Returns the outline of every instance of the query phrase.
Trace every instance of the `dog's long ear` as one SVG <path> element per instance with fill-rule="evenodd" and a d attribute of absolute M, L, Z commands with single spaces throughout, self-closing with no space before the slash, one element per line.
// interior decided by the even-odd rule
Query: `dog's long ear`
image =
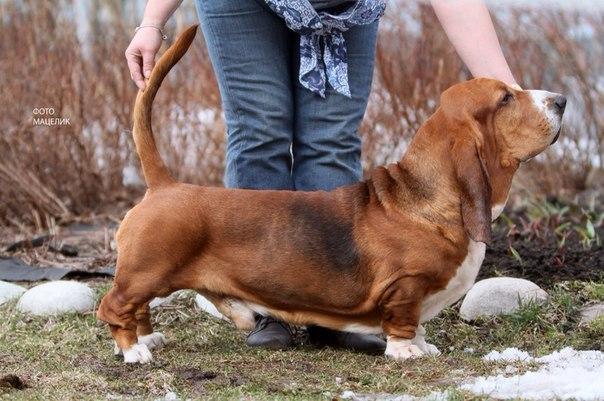
<path fill-rule="evenodd" d="M 489 112 L 493 94 L 500 82 L 488 79 L 477 78 L 451 87 L 442 93 L 439 110 L 443 115 L 452 135 L 451 153 L 456 177 L 461 193 L 461 212 L 464 226 L 470 238 L 476 241 L 487 243 L 491 242 L 491 187 L 484 156 L 484 137 L 478 124 L 477 120 Z"/>
<path fill-rule="evenodd" d="M 455 171 L 461 193 L 461 212 L 464 226 L 469 236 L 472 240 L 489 244 L 491 240 L 491 188 L 485 163 L 481 153 L 480 146 L 475 139 L 468 136 L 456 138 L 453 145 L 452 154 Z"/>

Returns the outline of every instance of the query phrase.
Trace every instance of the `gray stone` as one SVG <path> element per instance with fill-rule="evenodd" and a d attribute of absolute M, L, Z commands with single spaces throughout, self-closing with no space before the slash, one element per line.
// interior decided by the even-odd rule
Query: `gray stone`
<path fill-rule="evenodd" d="M 524 279 L 504 277 L 492 278 L 479 281 L 468 291 L 461 305 L 460 312 L 462 319 L 467 320 L 473 320 L 480 316 L 492 316 L 511 313 L 517 310 L 521 303 L 526 303 L 530 301 L 539 302 L 543 302 L 548 298 L 548 294 L 533 282 Z"/>
<path fill-rule="evenodd" d="M 590 305 L 582 308 L 580 312 L 581 316 L 580 324 L 587 324 L 596 319 L 604 316 L 604 303 L 597 303 L 599 304 Z"/>
<path fill-rule="evenodd" d="M 15 284 L 9 283 L 4 281 L 0 281 L 0 305 L 4 304 L 4 303 L 20 296 L 26 291 L 26 288 L 20 286 Z"/>
<path fill-rule="evenodd" d="M 24 293 L 17 304 L 17 308 L 23 312 L 35 315 L 48 315 L 61 314 L 71 312 L 78 312 L 82 313 L 92 311 L 94 307 L 94 292 L 85 284 L 73 281 L 52 281 L 34 287 Z"/>

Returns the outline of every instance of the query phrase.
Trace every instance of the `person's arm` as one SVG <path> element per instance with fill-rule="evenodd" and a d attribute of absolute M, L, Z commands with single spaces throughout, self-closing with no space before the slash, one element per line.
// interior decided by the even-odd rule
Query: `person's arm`
<path fill-rule="evenodd" d="M 486 77 L 500 80 L 508 84 L 518 86 L 504 56 L 488 10 L 483 0 L 430 0 L 433 8 L 444 30 L 460 57 L 474 77 Z"/>
<path fill-rule="evenodd" d="M 146 5 L 143 18 L 140 25 L 141 27 L 135 34 L 131 42 L 125 52 L 125 54 L 132 79 L 142 91 L 145 87 L 145 83 L 144 79 L 148 78 L 155 62 L 155 56 L 161 46 L 162 40 L 162 36 L 158 28 L 162 30 L 166 22 L 183 1 L 181 0 L 149 0 Z"/>

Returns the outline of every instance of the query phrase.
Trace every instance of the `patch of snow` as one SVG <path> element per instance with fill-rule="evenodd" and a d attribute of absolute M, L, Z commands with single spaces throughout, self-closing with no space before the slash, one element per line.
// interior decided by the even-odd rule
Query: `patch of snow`
<path fill-rule="evenodd" d="M 158 398 L 154 401 L 177 401 L 180 399 L 177 394 L 171 391 L 166 392 L 166 393 L 163 398 Z"/>
<path fill-rule="evenodd" d="M 398 395 L 381 393 L 377 394 L 356 394 L 352 391 L 348 390 L 343 392 L 340 396 L 341 399 L 346 399 L 354 401 L 411 401 L 415 401 L 420 399 L 414 396 L 406 394 Z"/>
<path fill-rule="evenodd" d="M 507 365 L 505 368 L 504 373 L 508 374 L 512 374 L 517 372 L 518 370 L 519 369 L 515 366 L 511 365 Z"/>
<path fill-rule="evenodd" d="M 426 396 L 420 396 L 420 397 L 407 394 L 391 394 L 383 393 L 367 394 L 359 393 L 357 394 L 350 390 L 347 390 L 340 394 L 340 399 L 348 399 L 354 401 L 445 401 L 451 398 L 451 396 L 448 391 L 435 391 Z"/>
<path fill-rule="evenodd" d="M 460 386 L 463 390 L 497 399 L 518 398 L 533 400 L 567 399 L 586 400 L 604 400 L 604 353 L 597 351 L 576 351 L 568 347 L 539 358 L 533 358 L 525 352 L 514 348 L 507 349 L 500 353 L 491 352 L 483 358 L 487 360 L 500 360 L 507 361 L 516 360 L 533 361 L 543 364 L 538 370 L 509 377 L 501 375 L 477 378 Z"/>
<path fill-rule="evenodd" d="M 504 361 L 508 362 L 517 361 L 529 361 L 534 359 L 525 351 L 520 350 L 517 348 L 508 348 L 501 352 L 496 351 L 492 351 L 483 357 L 483 360 L 488 361 Z"/>
<path fill-rule="evenodd" d="M 165 401 L 173 401 L 178 400 L 178 397 L 176 393 L 172 392 L 167 392 L 164 398 Z"/>

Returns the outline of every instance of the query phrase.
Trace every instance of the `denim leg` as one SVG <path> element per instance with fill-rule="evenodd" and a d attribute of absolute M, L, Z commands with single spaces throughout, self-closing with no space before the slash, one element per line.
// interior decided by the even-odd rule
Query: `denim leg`
<path fill-rule="evenodd" d="M 322 98 L 301 86 L 296 77 L 294 89 L 294 137 L 292 149 L 294 157 L 293 174 L 294 186 L 296 190 L 329 190 L 339 186 L 350 184 L 362 179 L 362 169 L 360 161 L 361 143 L 358 130 L 366 109 L 373 74 L 378 21 L 371 24 L 355 27 L 344 33 L 348 54 L 348 78 L 352 97 L 348 98 L 336 92 L 327 84 L 326 97 Z M 298 54 L 293 54 L 294 60 L 299 67 Z"/>
<path fill-rule="evenodd" d="M 196 0 L 196 6 L 210 57 L 218 80 L 227 128 L 226 168 L 224 182 L 226 187 L 261 189 L 293 189 L 291 174 L 292 161 L 290 147 L 293 137 L 293 96 L 291 62 L 292 44 L 292 35 L 282 20 L 256 0 Z"/>

